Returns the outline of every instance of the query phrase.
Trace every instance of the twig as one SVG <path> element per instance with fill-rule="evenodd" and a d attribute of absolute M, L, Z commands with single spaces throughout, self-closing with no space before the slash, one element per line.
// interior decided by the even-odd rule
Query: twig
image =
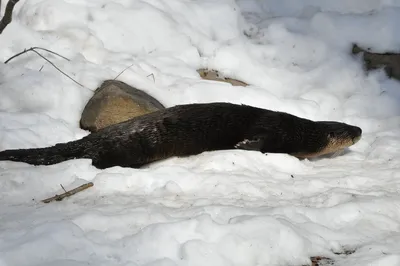
<path fill-rule="evenodd" d="M 11 57 L 5 61 L 5 65 L 7 63 L 18 56 L 30 51 L 34 52 L 35 53 L 41 57 L 49 63 L 61 73 L 67 77 L 75 83 L 84 88 L 86 88 L 86 87 L 82 85 L 82 84 L 75 80 L 67 74 L 60 69 L 53 63 L 48 59 L 34 49 L 39 49 L 50 52 L 51 53 L 61 57 L 62 58 L 68 61 L 70 61 L 69 59 L 59 54 L 44 48 L 38 47 L 32 47 L 28 49 L 23 49 L 25 50 Z"/>
<path fill-rule="evenodd" d="M 0 35 L 6 27 L 12 20 L 12 14 L 15 4 L 19 2 L 19 0 L 9 0 L 6 6 L 5 12 L 4 16 L 0 22 Z"/>
<path fill-rule="evenodd" d="M 114 79 L 115 80 L 121 75 L 128 69 L 134 65 L 134 63 L 131 64 L 131 65 L 127 67 L 117 75 Z"/>
<path fill-rule="evenodd" d="M 53 63 L 38 52 L 35 50 L 31 50 L 34 52 L 45 60 L 49 63 L 60 72 L 71 80 L 77 84 L 82 87 L 85 87 L 82 84 L 75 80 L 67 74 L 60 69 Z"/>
<path fill-rule="evenodd" d="M 48 52 L 58 56 L 66 60 L 66 61 L 70 61 L 70 59 L 55 52 L 45 48 L 39 47 L 32 47 L 29 49 L 35 50 L 35 49 L 47 51 Z"/>
<path fill-rule="evenodd" d="M 63 189 L 66 194 L 67 192 L 63 186 L 64 185 L 60 184 L 61 188 Z"/>
<path fill-rule="evenodd" d="M 52 197 L 42 200 L 43 203 L 49 203 L 53 201 L 60 201 L 67 197 L 71 196 L 75 194 L 93 186 L 93 183 L 91 182 L 84 184 L 76 188 L 59 195 L 56 195 Z"/>
<path fill-rule="evenodd" d="M 57 53 L 47 49 L 39 47 L 32 47 L 28 49 L 25 49 L 21 52 L 17 54 L 16 54 L 8 59 L 4 62 L 6 64 L 13 59 L 21 55 L 30 51 L 34 51 L 32 50 L 38 49 L 46 51 L 58 56 L 68 61 L 70 61 L 71 60 Z"/>
<path fill-rule="evenodd" d="M 148 77 L 152 76 L 154 84 L 155 82 L 155 78 L 153 73 L 150 74 L 146 77 Z"/>
<path fill-rule="evenodd" d="M 6 64 L 13 59 L 29 51 L 31 51 L 31 47 L 30 49 L 23 49 L 25 50 L 21 52 L 16 54 L 8 59 L 4 62 Z"/>

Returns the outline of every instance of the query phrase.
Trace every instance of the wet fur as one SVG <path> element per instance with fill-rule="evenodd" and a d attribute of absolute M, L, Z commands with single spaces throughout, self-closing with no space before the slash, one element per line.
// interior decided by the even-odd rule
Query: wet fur
<path fill-rule="evenodd" d="M 284 113 L 243 105 L 239 105 L 228 103 L 209 103 L 205 104 L 194 104 L 180 105 L 151 113 L 117 124 L 106 127 L 79 140 L 58 144 L 52 147 L 33 149 L 9 150 L 0 152 L 0 160 L 7 160 L 24 162 L 35 165 L 49 165 L 76 158 L 90 158 L 94 166 L 101 169 L 116 166 L 138 168 L 149 163 L 175 156 L 185 156 L 194 155 L 207 151 L 235 149 L 257 150 L 264 153 L 312 154 L 321 151 L 328 143 L 327 135 L 338 127 L 343 131 L 354 131 L 354 127 L 343 123 L 329 122 L 327 127 L 323 122 L 316 122 Z"/>

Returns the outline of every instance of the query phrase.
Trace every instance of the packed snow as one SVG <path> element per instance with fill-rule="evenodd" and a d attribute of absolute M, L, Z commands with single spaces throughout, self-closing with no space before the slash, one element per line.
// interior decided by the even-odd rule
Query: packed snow
<path fill-rule="evenodd" d="M 217 266 L 272 265 L 296 266 L 311 265 L 310 256 L 330 257 L 337 266 L 400 265 L 400 82 L 387 77 L 382 69 L 365 73 L 360 56 L 349 55 L 353 41 L 381 52 L 400 51 L 400 3 L 393 0 L 339 0 L 333 1 L 293 0 L 21 0 L 14 9 L 13 20 L 0 36 L 0 57 L 2 62 L 25 49 L 36 46 L 52 50 L 70 59 L 66 60 L 42 50 L 38 51 L 83 86 L 63 75 L 37 54 L 28 52 L 1 66 L 0 101 L 0 150 L 19 148 L 43 147 L 81 138 L 89 133 L 78 127 L 82 109 L 103 80 L 115 77 L 150 94 L 167 107 L 184 103 L 223 101 L 246 104 L 289 113 L 314 120 L 336 120 L 359 126 L 363 129 L 363 139 L 342 154 L 310 160 L 300 160 L 285 154 L 261 154 L 257 152 L 236 150 L 211 152 L 184 158 L 172 158 L 138 169 L 115 167 L 103 170 L 95 169 L 89 160 L 77 159 L 50 166 L 36 166 L 15 162 L 0 161 L 0 266 L 23 266 L 72 266 L 95 265 L 152 266 L 213 265 Z M 251 85 L 243 87 L 201 79 L 197 72 L 199 68 L 215 69 L 230 77 L 242 80 Z M 95 186 L 62 201 L 45 204 L 40 200 L 63 192 L 61 185 L 67 190 L 92 181 Z"/>

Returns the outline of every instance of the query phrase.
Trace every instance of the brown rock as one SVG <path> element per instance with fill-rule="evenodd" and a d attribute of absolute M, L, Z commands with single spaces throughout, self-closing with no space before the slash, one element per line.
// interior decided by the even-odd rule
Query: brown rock
<path fill-rule="evenodd" d="M 144 92 L 135 88 L 134 88 L 123 82 L 115 80 L 106 80 L 101 85 L 94 93 L 93 97 L 89 100 L 82 113 L 80 124 L 81 128 L 93 132 L 110 125 L 125 121 L 135 117 L 165 108 L 163 105 L 151 96 Z"/>
<path fill-rule="evenodd" d="M 312 264 L 310 265 L 315 266 L 332 265 L 334 264 L 334 261 L 332 259 L 324 257 L 318 256 L 314 256 L 316 257 L 311 257 L 311 262 Z"/>
<path fill-rule="evenodd" d="M 203 79 L 210 80 L 225 82 L 232 84 L 234 86 L 249 86 L 246 83 L 236 79 L 234 79 L 227 77 L 222 76 L 219 72 L 215 70 L 199 69 L 197 71 Z"/>
<path fill-rule="evenodd" d="M 395 79 L 400 80 L 400 54 L 395 52 L 379 53 L 372 52 L 370 48 L 364 49 L 360 47 L 356 44 L 353 44 L 352 50 L 352 54 L 364 53 L 363 54 L 364 66 L 366 70 L 376 69 L 383 68 L 388 76 Z"/>
<path fill-rule="evenodd" d="M 321 256 L 314 256 L 310 257 L 311 266 L 323 266 L 334 265 L 335 263 L 336 262 L 332 259 L 327 257 Z M 355 249 L 345 249 L 342 251 L 337 253 L 335 252 L 336 255 L 345 256 L 347 256 L 353 254 L 355 251 Z M 302 265 L 305 266 L 307 265 Z"/>

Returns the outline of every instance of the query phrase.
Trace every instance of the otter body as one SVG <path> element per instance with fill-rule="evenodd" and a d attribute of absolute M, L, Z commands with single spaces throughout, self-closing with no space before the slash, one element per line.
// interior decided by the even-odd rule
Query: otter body
<path fill-rule="evenodd" d="M 76 158 L 90 158 L 94 166 L 100 169 L 116 166 L 138 168 L 149 163 L 175 156 L 187 156 L 199 154 L 206 151 L 234 149 L 255 150 L 264 153 L 286 153 L 303 158 L 313 157 L 343 149 L 354 144 L 361 136 L 361 128 L 338 122 L 317 122 L 302 118 L 286 113 L 273 111 L 249 106 L 226 103 L 206 103 L 204 104 L 193 104 L 179 105 L 144 115 L 104 128 L 81 139 L 45 148 L 10 150 L 0 152 L 0 160 L 6 160 L 23 162 L 34 165 L 49 165 Z"/>

